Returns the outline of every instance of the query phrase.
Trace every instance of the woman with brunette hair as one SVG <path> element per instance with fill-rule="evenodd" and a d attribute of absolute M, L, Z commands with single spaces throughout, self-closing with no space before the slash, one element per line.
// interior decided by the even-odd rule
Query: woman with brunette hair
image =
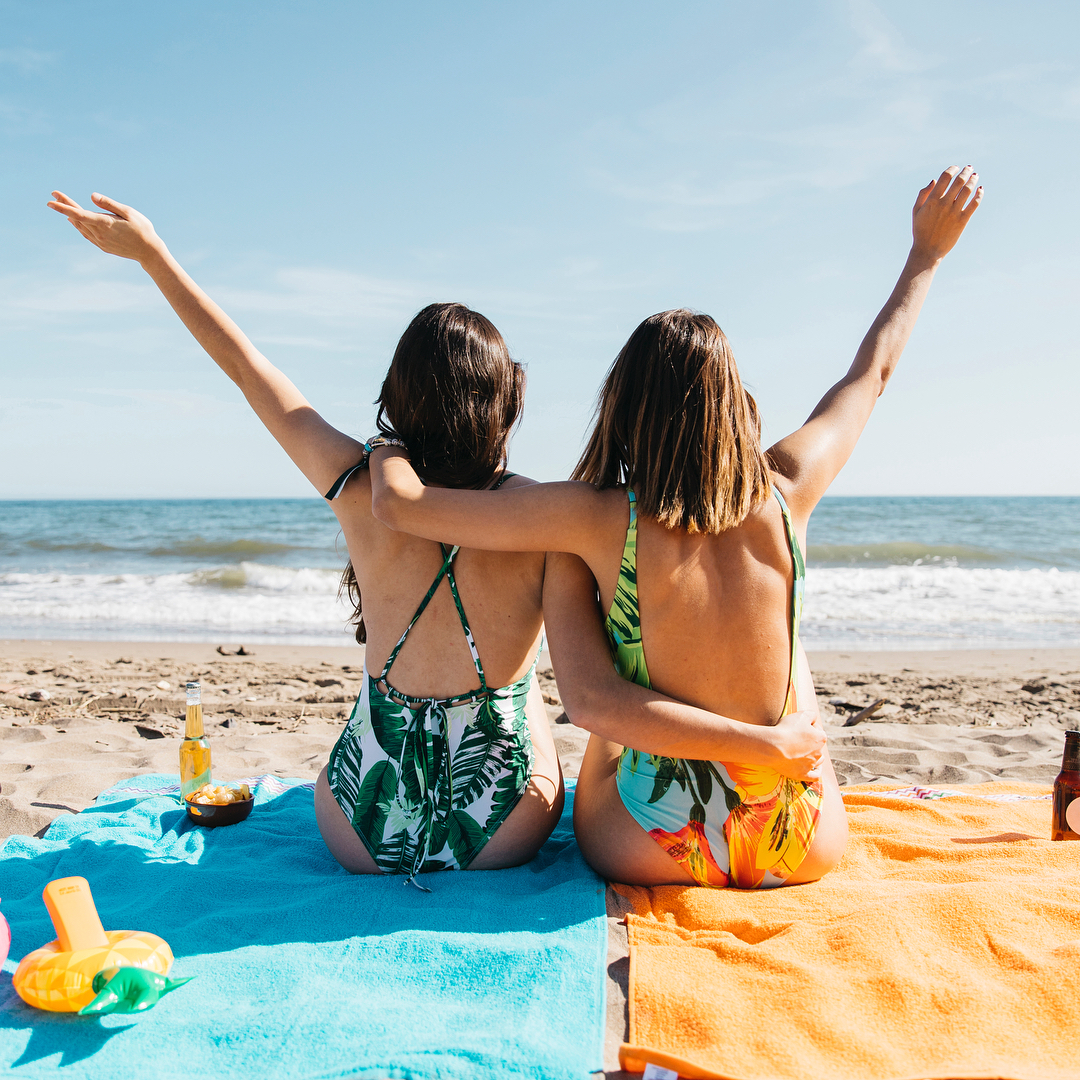
<path fill-rule="evenodd" d="M 847 375 L 828 391 L 802 428 L 764 452 L 755 402 L 743 388 L 728 342 L 713 319 L 684 310 L 667 311 L 642 322 L 617 357 L 600 392 L 596 424 L 572 481 L 491 493 L 424 489 L 401 451 L 384 449 L 373 462 L 374 514 L 390 526 L 471 545 L 521 551 L 539 547 L 570 554 L 549 557 L 544 609 L 555 670 L 569 717 L 592 732 L 575 796 L 575 829 L 585 857 L 604 877 L 630 883 L 765 887 L 816 880 L 840 860 L 848 834 L 844 808 L 820 730 L 814 745 L 798 706 L 813 708 L 813 684 L 798 638 L 804 576 L 803 551 L 809 515 L 847 460 L 907 341 L 937 267 L 956 242 L 983 195 L 972 167 L 951 167 L 919 193 L 913 212 L 913 246 L 896 287 L 862 343 Z M 603 689 L 612 658 L 621 676 L 728 719 L 726 730 L 704 719 L 696 737 L 690 719 L 680 720 L 683 749 L 672 753 L 673 730 L 622 717 Z M 802 752 L 778 753 L 781 733 L 793 736 Z"/>
<path fill-rule="evenodd" d="M 433 487 L 515 490 L 533 483 L 506 471 L 508 440 L 523 408 L 524 374 L 489 320 L 460 304 L 432 304 L 413 318 L 397 347 L 378 400 L 380 435 L 363 444 L 330 426 L 180 267 L 143 214 L 97 194 L 92 197 L 102 212 L 87 211 L 58 191 L 48 206 L 65 215 L 83 236 L 108 253 L 138 261 L 206 352 L 241 389 L 252 408 L 319 493 L 325 492 L 344 534 L 351 557 L 342 581 L 355 606 L 356 638 L 366 644 L 363 685 L 351 717 L 315 787 L 317 823 L 331 853 L 350 872 L 415 874 L 443 868 L 491 869 L 521 864 L 536 854 L 558 820 L 563 804 L 562 777 L 534 670 L 541 635 L 544 553 L 458 548 L 393 531 L 374 518 L 367 461 L 373 446 L 388 442 L 408 448 L 420 478 Z M 648 724 L 661 714 L 675 727 L 680 720 L 660 694 L 620 681 L 611 671 L 622 713 Z M 689 709 L 692 724 L 723 721 Z"/>

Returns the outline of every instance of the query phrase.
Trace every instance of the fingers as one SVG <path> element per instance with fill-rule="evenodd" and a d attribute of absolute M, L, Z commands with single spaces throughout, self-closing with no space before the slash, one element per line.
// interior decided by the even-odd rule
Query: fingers
<path fill-rule="evenodd" d="M 934 196 L 939 198 L 943 197 L 956 176 L 961 171 L 959 166 L 951 166 L 945 169 L 934 185 L 932 192 Z"/>
<path fill-rule="evenodd" d="M 132 208 L 117 202 L 99 193 L 92 193 L 91 197 L 93 202 L 104 209 L 117 216 L 125 219 L 129 217 Z"/>
<path fill-rule="evenodd" d="M 956 172 L 949 187 L 942 196 L 946 202 L 954 201 L 957 197 L 973 171 L 972 166 L 968 165 Z"/>
<path fill-rule="evenodd" d="M 73 200 L 59 192 L 53 192 L 54 198 L 45 205 L 55 210 L 70 217 L 73 212 L 85 213 L 82 207 Z"/>
<path fill-rule="evenodd" d="M 918 210 L 927 200 L 930 196 L 936 184 L 936 180 L 931 180 L 926 187 L 925 187 L 918 193 L 915 205 L 915 210 Z"/>
<path fill-rule="evenodd" d="M 956 204 L 958 209 L 962 209 L 967 199 L 971 194 L 977 184 L 977 174 L 971 165 L 965 167 L 955 177 L 944 197 L 944 202 Z"/>
<path fill-rule="evenodd" d="M 971 200 L 961 212 L 964 217 L 968 219 L 982 201 L 983 193 L 983 188 L 981 185 L 976 188 L 973 196 Z"/>
<path fill-rule="evenodd" d="M 47 206 L 63 214 L 73 221 L 80 221 L 84 223 L 90 223 L 96 221 L 100 222 L 114 219 L 108 216 L 88 211 L 70 200 L 66 203 L 55 201 L 48 202 Z"/>
<path fill-rule="evenodd" d="M 56 202 L 81 209 L 79 204 L 62 192 L 54 190 L 51 194 Z"/>

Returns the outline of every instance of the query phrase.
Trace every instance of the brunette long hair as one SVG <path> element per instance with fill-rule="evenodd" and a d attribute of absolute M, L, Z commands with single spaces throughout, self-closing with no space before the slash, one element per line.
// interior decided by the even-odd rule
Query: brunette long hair
<path fill-rule="evenodd" d="M 638 325 L 614 362 L 599 393 L 594 430 L 571 479 L 587 481 L 599 488 L 627 485 L 635 491 L 638 512 L 653 517 L 666 527 L 715 534 L 740 524 L 753 509 L 768 498 L 771 485 L 767 460 L 760 447 L 760 419 L 754 399 L 743 388 L 729 343 L 717 323 L 707 315 L 681 309 L 655 314 Z"/>
<path fill-rule="evenodd" d="M 412 463 L 422 481 L 449 487 L 481 489 L 489 486 L 506 465 L 510 435 L 523 409 L 525 378 L 523 367 L 512 359 L 503 337 L 489 319 L 459 303 L 440 303 L 428 305 L 414 317 L 400 339 L 378 397 L 377 428 L 384 435 L 394 434 L 406 443 Z M 366 642 L 360 589 L 350 560 L 343 573 L 338 594 L 346 593 L 354 609 L 351 620 L 358 643 Z"/>

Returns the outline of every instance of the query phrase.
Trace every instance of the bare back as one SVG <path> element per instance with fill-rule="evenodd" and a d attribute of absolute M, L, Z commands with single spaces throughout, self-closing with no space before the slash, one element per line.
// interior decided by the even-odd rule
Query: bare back
<path fill-rule="evenodd" d="M 439 543 L 391 530 L 372 517 L 370 476 L 364 471 L 353 478 L 333 505 L 344 534 L 362 595 L 367 638 L 366 660 L 369 672 L 377 675 L 425 596 L 444 560 Z M 543 553 L 483 551 L 463 548 L 456 558 L 455 571 L 459 592 L 490 686 L 504 686 L 523 676 L 535 659 L 542 627 Z M 447 581 L 443 581 L 413 629 L 393 668 L 393 687 L 410 696 L 448 698 L 477 688 L 477 675 Z M 506 488 L 532 483 L 522 477 L 510 477 Z"/>
<path fill-rule="evenodd" d="M 769 499 L 738 526 L 715 536 L 666 529 L 651 518 L 638 517 L 637 584 L 642 636 L 652 688 L 689 704 L 742 721 L 765 725 L 773 724 L 783 711 L 790 672 L 791 642 L 790 613 L 793 566 L 781 513 L 776 499 Z M 624 492 L 617 493 L 624 506 L 622 534 L 605 529 L 605 546 L 611 550 L 598 577 L 602 610 L 609 610 L 614 596 L 629 510 Z"/>

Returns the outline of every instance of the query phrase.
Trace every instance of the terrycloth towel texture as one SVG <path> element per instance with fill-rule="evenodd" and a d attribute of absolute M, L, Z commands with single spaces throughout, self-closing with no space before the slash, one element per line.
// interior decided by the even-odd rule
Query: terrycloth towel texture
<path fill-rule="evenodd" d="M 16 1077 L 120 1078 L 305 1077 L 489 1078 L 495 1076 L 580 1078 L 602 1067 L 606 932 L 604 886 L 583 861 L 572 837 L 570 792 L 560 825 L 536 858 L 524 867 L 494 872 L 444 872 L 419 879 L 433 891 L 426 895 L 397 877 L 353 877 L 331 859 L 316 829 L 311 784 L 264 778 L 247 822 L 210 831 L 189 823 L 175 796 L 146 794 L 176 786 L 176 776 L 144 776 L 112 787 L 86 812 L 56 820 L 43 840 L 11 836 L 0 849 L 0 897 L 15 940 L 0 983 L 0 1075 Z M 144 1014 L 88 1018 L 37 1011 L 23 1004 L 10 985 L 17 959 L 55 937 L 40 894 L 47 881 L 74 874 L 88 878 L 105 928 L 146 930 L 164 937 L 177 956 L 172 975 L 197 977 Z"/>
<path fill-rule="evenodd" d="M 630 956 L 629 1043 L 620 1051 L 624 1068 L 640 1072 L 647 1060 L 679 1071 L 680 1076 L 750 1080 L 907 1080 L 911 1078 L 1011 1078 L 1015 1080 L 1062 1080 L 1080 1075 L 1080 843 L 1049 841 L 1051 807 L 1045 786 L 991 783 L 943 792 L 922 788 L 897 792 L 870 785 L 844 789 L 852 836 L 842 864 L 818 883 L 755 892 L 676 887 L 649 889 L 617 887 L 635 906 L 629 921 Z"/>

